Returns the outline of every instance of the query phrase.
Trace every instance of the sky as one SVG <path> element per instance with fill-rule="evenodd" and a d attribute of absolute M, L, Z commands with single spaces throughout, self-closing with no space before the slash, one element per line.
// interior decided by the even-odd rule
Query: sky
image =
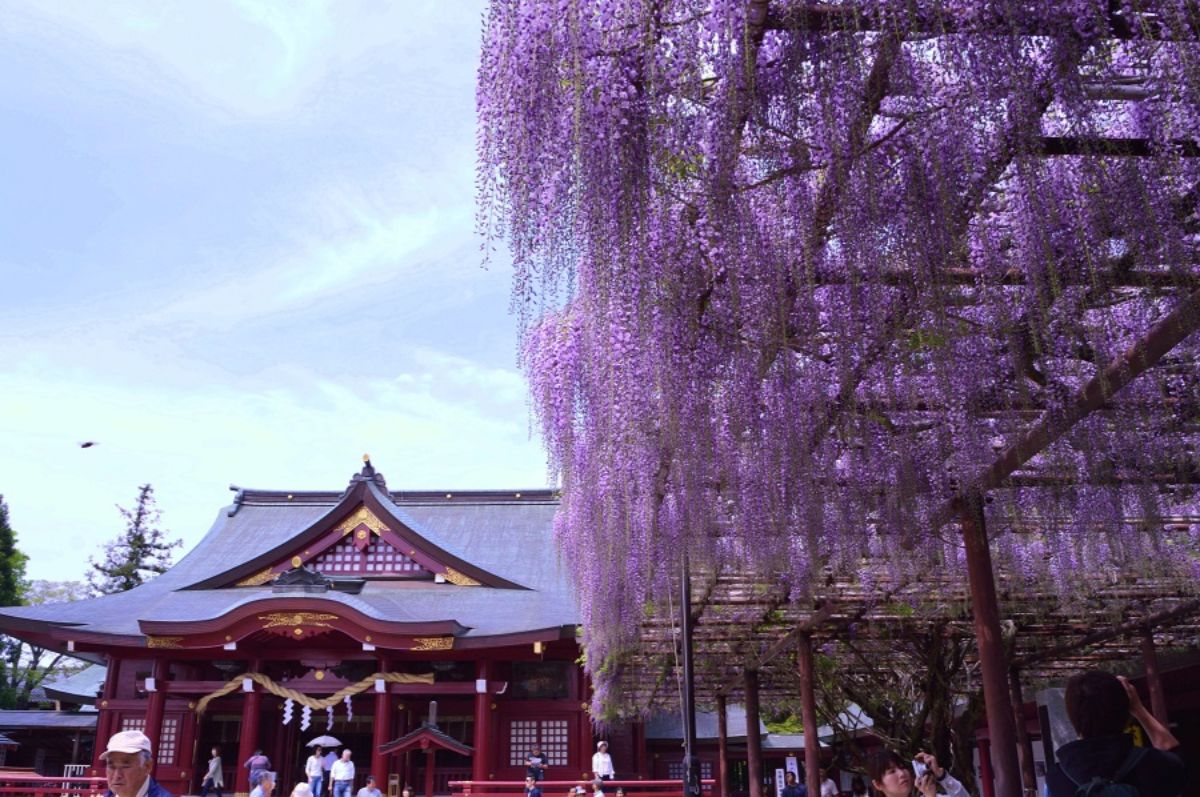
<path fill-rule="evenodd" d="M 474 223 L 474 90 L 483 0 L 379 2 L 206 0 L 202 3 L 8 0 L 0 10 L 0 488 L 32 578 L 75 579 L 124 526 L 115 506 L 132 506 L 140 484 L 153 484 L 166 529 L 191 548 L 232 498 L 228 485 L 284 490 L 343 489 L 367 452 L 392 489 L 530 488 L 547 485 L 545 455 L 530 426 L 526 387 L 516 364 L 517 324 L 509 312 L 510 272 L 505 251 L 495 251 L 486 267 Z"/>

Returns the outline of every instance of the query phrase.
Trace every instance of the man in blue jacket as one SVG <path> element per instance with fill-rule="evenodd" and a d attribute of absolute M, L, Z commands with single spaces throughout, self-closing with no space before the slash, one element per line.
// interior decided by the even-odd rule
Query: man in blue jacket
<path fill-rule="evenodd" d="M 107 783 L 109 787 L 106 797 L 173 797 L 151 777 L 153 762 L 151 743 L 148 737 L 140 731 L 128 730 L 119 732 L 110 738 L 106 748 L 100 757 L 105 762 Z"/>

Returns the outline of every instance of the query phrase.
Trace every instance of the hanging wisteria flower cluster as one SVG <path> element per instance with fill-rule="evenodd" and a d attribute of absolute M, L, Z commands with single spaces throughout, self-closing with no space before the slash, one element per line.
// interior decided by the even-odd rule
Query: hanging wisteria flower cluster
<path fill-rule="evenodd" d="M 1025 429 L 1072 396 L 1200 285 L 1197 245 L 1200 163 L 1200 23 L 1185 0 L 1114 2 L 1107 0 L 494 0 L 486 17 L 479 87 L 480 224 L 489 236 L 507 238 L 516 263 L 516 300 L 527 329 L 522 350 L 540 425 L 564 493 L 556 534 L 580 584 L 589 665 L 601 704 L 619 658 L 649 607 L 660 606 L 684 549 L 701 568 L 731 568 L 787 583 L 798 600 L 826 573 L 858 574 L 866 562 L 887 561 L 891 579 L 907 578 L 930 562 L 963 573 L 961 544 L 943 516 L 946 504 Z M 1196 425 L 1200 416 L 1194 341 L 1190 340 L 985 496 L 996 565 L 1074 595 L 1087 579 L 1135 563 L 1142 577 L 1192 577 Z"/>

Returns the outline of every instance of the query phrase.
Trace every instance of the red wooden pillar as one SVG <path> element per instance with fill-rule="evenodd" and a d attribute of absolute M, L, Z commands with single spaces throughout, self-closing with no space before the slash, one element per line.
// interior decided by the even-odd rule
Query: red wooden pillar
<path fill-rule="evenodd" d="M 757 670 L 745 669 L 744 674 L 745 708 L 749 797 L 762 797 L 762 762 L 759 708 L 758 675 Z"/>
<path fill-rule="evenodd" d="M 1152 629 L 1146 629 L 1142 632 L 1141 644 L 1146 680 L 1150 698 L 1150 709 L 1153 716 L 1166 726 L 1168 722 L 1168 711 Z"/>
<path fill-rule="evenodd" d="M 390 740 L 392 707 L 393 702 L 391 692 L 376 692 L 374 707 L 373 733 L 371 753 L 370 774 L 375 777 L 377 786 L 386 793 L 388 770 L 388 756 L 382 753 L 380 748 Z"/>
<path fill-rule="evenodd" d="M 261 693 L 254 682 L 250 682 L 253 691 L 243 692 L 244 701 L 239 739 L 238 757 L 235 763 L 235 795 L 248 796 L 250 790 L 249 781 L 249 772 L 244 763 L 251 757 L 258 745 L 259 716 L 261 708 Z M 251 670 L 257 672 L 261 663 L 255 660 Z"/>
<path fill-rule="evenodd" d="M 820 753 L 814 687 L 814 676 L 812 646 L 809 634 L 802 632 L 798 635 L 797 652 L 801 697 L 802 720 L 804 729 L 805 741 L 804 755 L 807 793 L 811 795 L 819 795 L 821 782 Z"/>
<path fill-rule="evenodd" d="M 97 706 L 98 710 L 97 728 L 92 763 L 93 775 L 101 775 L 102 763 L 99 757 L 105 750 L 109 739 L 115 732 L 114 723 L 115 712 L 108 704 L 116 697 L 120 677 L 122 660 L 117 657 L 110 655 L 108 659 L 105 682 L 101 697 Z"/>
<path fill-rule="evenodd" d="M 1037 782 L 1033 746 L 1025 721 L 1023 692 L 1018 669 L 1014 667 L 1010 669 L 1010 678 L 1015 715 L 1017 741 L 1023 788 L 1026 795 L 1035 795 L 1037 790 Z"/>
<path fill-rule="evenodd" d="M 151 743 L 152 757 L 151 765 L 152 773 L 155 771 L 160 753 L 160 742 L 164 716 L 166 692 L 166 680 L 169 673 L 169 661 L 164 658 L 154 659 L 152 671 L 152 677 L 154 681 L 154 690 L 148 693 L 144 730 Z"/>
<path fill-rule="evenodd" d="M 490 661 L 481 658 L 476 665 L 476 691 L 474 705 L 474 719 L 472 773 L 472 780 L 479 782 L 487 780 L 492 768 L 493 755 L 490 744 L 492 738 L 491 727 L 491 696 L 488 689 L 488 683 L 490 675 Z"/>
<path fill-rule="evenodd" d="M 991 759 L 991 747 L 990 740 L 982 739 L 977 740 L 980 759 L 980 773 L 982 797 L 995 797 Z"/>
<path fill-rule="evenodd" d="M 1000 615 L 981 496 L 973 495 L 964 498 L 960 507 L 962 532 L 964 539 L 973 616 L 978 649 L 990 744 L 995 752 L 995 788 L 997 797 L 1021 797 L 1022 791 L 1013 711 L 1009 694 L 1006 655 L 1001 634 Z"/>
<path fill-rule="evenodd" d="M 722 694 L 717 696 L 716 701 L 718 728 L 718 777 L 715 792 L 715 797 L 725 797 L 729 792 L 728 784 L 729 780 L 728 732 L 727 719 L 727 698 Z"/>
<path fill-rule="evenodd" d="M 589 681 L 581 665 L 577 667 L 580 699 L 579 724 L 578 730 L 579 734 L 579 763 L 578 772 L 569 779 L 579 777 L 590 781 L 591 756 L 594 751 L 594 742 L 588 705 L 590 698 Z"/>
<path fill-rule="evenodd" d="M 435 773 L 435 749 L 426 742 L 425 784 L 425 793 L 426 797 L 434 797 Z"/>

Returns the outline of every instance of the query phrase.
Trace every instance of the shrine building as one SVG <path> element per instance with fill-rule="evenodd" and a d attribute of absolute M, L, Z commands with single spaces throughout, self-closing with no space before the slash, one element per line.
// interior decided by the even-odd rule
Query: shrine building
<path fill-rule="evenodd" d="M 221 749 L 226 787 L 241 795 L 250 791 L 244 762 L 260 747 L 288 787 L 302 777 L 307 741 L 328 733 L 350 748 L 360 776 L 374 773 L 382 790 L 401 782 L 447 795 L 449 780 L 516 780 L 524 777 L 526 756 L 537 745 L 547 757 L 549 778 L 576 778 L 589 769 L 594 740 L 586 711 L 588 683 L 579 665 L 578 614 L 573 587 L 558 560 L 550 529 L 558 498 L 551 491 L 392 492 L 368 460 L 343 492 L 240 491 L 198 545 L 163 575 L 127 592 L 72 603 L 0 609 L 0 632 L 106 664 L 107 674 L 97 705 L 96 752 L 116 730 L 143 729 L 155 746 L 157 779 L 173 794 L 196 794 L 212 747 Z M 436 726 L 425 725 L 435 701 Z"/>

